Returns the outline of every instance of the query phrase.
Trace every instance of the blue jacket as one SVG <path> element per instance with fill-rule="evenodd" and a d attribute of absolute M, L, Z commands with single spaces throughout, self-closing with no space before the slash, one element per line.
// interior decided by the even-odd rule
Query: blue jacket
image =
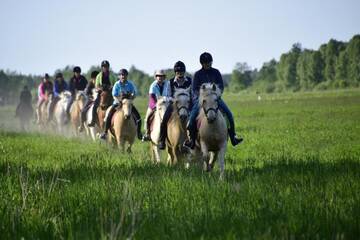
<path fill-rule="evenodd" d="M 192 84 L 193 97 L 193 101 L 197 101 L 198 100 L 200 88 L 202 84 L 207 83 L 214 83 L 218 85 L 218 86 L 221 90 L 222 93 L 224 89 L 223 79 L 219 71 L 220 70 L 214 69 L 216 68 L 204 69 L 202 68 L 194 74 L 194 76 Z"/>
<path fill-rule="evenodd" d="M 114 100 L 113 104 L 118 104 L 119 102 L 117 98 L 114 97 L 118 97 L 122 94 L 120 93 L 129 93 L 134 95 L 135 97 L 137 93 L 137 90 L 133 82 L 129 80 L 127 80 L 123 83 L 122 84 L 120 80 L 117 80 L 112 89 L 112 94 L 114 98 Z"/>
<path fill-rule="evenodd" d="M 57 80 L 55 80 L 53 89 L 54 93 L 54 97 L 55 95 L 56 97 L 62 92 L 66 90 L 68 90 L 68 86 L 65 80 L 64 80 L 61 82 Z"/>

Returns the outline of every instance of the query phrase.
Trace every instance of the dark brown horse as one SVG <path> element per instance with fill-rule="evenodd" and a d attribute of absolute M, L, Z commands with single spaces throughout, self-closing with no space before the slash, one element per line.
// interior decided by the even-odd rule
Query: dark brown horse
<path fill-rule="evenodd" d="M 106 113 L 107 108 L 112 105 L 113 100 L 112 93 L 112 89 L 105 89 L 101 92 L 100 97 L 100 101 L 99 106 L 97 110 L 97 117 L 96 122 L 100 129 L 103 130 L 104 128 L 104 120 Z"/>

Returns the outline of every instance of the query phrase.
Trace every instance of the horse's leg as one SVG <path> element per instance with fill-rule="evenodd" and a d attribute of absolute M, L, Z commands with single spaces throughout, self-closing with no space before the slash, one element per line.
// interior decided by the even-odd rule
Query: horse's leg
<path fill-rule="evenodd" d="M 155 156 L 156 163 L 160 163 L 160 153 L 157 145 L 154 144 L 153 147 L 153 149 Z"/>
<path fill-rule="evenodd" d="M 204 164 L 205 162 L 205 166 L 204 166 L 207 172 L 211 171 L 211 168 L 209 164 L 209 153 L 208 148 L 204 142 L 202 141 L 200 141 L 201 150 L 202 154 L 202 160 Z"/>
<path fill-rule="evenodd" d="M 219 160 L 220 174 L 219 180 L 223 180 L 225 176 L 225 171 L 224 173 L 225 167 L 225 159 L 226 147 L 226 143 L 220 150 L 217 155 L 218 155 Z"/>
<path fill-rule="evenodd" d="M 172 164 L 175 165 L 177 164 L 178 160 L 178 153 L 176 149 L 178 149 L 174 147 L 170 150 L 172 150 L 173 159 Z"/>
<path fill-rule="evenodd" d="M 132 146 L 132 144 L 130 141 L 129 144 L 127 148 L 127 153 L 130 154 L 132 153 L 132 148 L 131 150 Z"/>
<path fill-rule="evenodd" d="M 171 165 L 172 161 L 171 151 L 169 145 L 167 148 L 167 165 Z"/>
<path fill-rule="evenodd" d="M 210 164 L 212 170 L 214 166 L 219 154 L 218 150 L 217 152 L 212 152 L 210 155 Z"/>

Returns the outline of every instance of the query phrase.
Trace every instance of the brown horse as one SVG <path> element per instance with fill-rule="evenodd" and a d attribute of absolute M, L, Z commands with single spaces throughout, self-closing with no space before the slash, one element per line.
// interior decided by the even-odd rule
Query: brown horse
<path fill-rule="evenodd" d="M 200 146 L 200 152 L 202 153 L 202 157 L 203 161 L 206 165 L 206 170 L 211 171 L 217 158 L 219 159 L 220 173 L 220 179 L 223 179 L 224 175 L 225 162 L 224 161 L 227 144 L 227 127 L 225 119 L 222 114 L 219 110 L 219 99 L 221 95 L 221 90 L 214 84 L 208 83 L 202 85 L 200 89 L 200 98 L 199 96 L 200 112 L 198 118 L 199 124 L 200 126 L 198 130 L 198 146 Z"/>
<path fill-rule="evenodd" d="M 104 120 L 106 113 L 107 109 L 112 103 L 113 99 L 111 91 L 111 89 L 104 89 L 100 94 L 100 100 L 99 105 L 96 110 L 97 115 L 96 113 L 95 125 L 90 127 L 87 126 L 91 121 L 92 117 L 93 107 L 94 109 L 94 104 L 91 106 L 87 112 L 86 117 L 87 115 L 87 120 L 86 129 L 88 133 L 95 142 L 97 139 L 97 134 L 104 129 Z M 97 92 L 94 97 L 96 98 L 97 94 Z"/>
<path fill-rule="evenodd" d="M 173 111 L 167 125 L 167 140 L 168 164 L 173 165 L 177 163 L 180 158 L 184 157 L 184 152 L 182 146 L 187 137 L 186 126 L 188 118 L 191 99 L 190 92 L 190 88 L 186 89 L 177 89 L 174 94 Z"/>
<path fill-rule="evenodd" d="M 110 142 L 115 137 L 117 145 L 124 153 L 125 149 L 125 143 L 128 142 L 127 152 L 131 154 L 131 148 L 135 140 L 136 134 L 136 125 L 135 120 L 132 115 L 133 100 L 133 96 L 131 97 L 125 97 L 121 99 L 121 103 L 114 114 L 110 130 L 111 134 L 108 134 Z"/>
<path fill-rule="evenodd" d="M 96 120 L 97 124 L 102 131 L 104 128 L 104 121 L 106 113 L 107 108 L 112 104 L 113 100 L 112 93 L 111 89 L 107 90 L 103 90 L 100 95 L 100 101 L 99 106 L 97 110 L 97 118 Z"/>
<path fill-rule="evenodd" d="M 73 131 L 76 136 L 80 135 L 79 134 L 80 118 L 81 111 L 85 105 L 88 99 L 84 91 L 80 91 L 76 93 L 76 97 L 71 107 L 70 111 L 70 115 Z"/>

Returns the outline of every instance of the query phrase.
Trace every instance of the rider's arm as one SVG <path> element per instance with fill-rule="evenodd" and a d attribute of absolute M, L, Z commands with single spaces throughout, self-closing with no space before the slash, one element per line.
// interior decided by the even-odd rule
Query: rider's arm
<path fill-rule="evenodd" d="M 102 72 L 100 72 L 97 76 L 95 82 L 95 87 L 96 89 L 100 89 L 101 88 L 102 80 Z"/>

